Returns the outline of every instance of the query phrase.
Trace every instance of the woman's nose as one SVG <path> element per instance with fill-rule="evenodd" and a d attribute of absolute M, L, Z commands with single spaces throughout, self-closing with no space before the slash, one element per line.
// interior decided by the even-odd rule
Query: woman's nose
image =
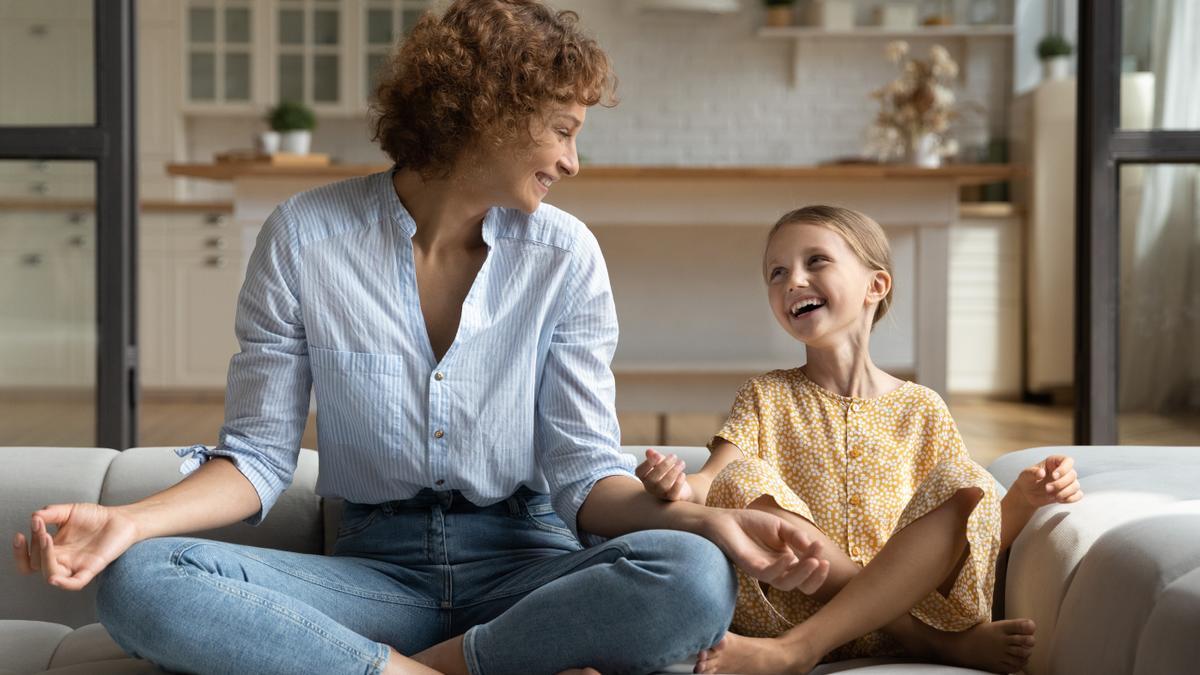
<path fill-rule="evenodd" d="M 566 152 L 560 158 L 558 164 L 560 171 L 567 176 L 576 176 L 579 172 L 579 164 L 577 152 L 573 139 Z"/>

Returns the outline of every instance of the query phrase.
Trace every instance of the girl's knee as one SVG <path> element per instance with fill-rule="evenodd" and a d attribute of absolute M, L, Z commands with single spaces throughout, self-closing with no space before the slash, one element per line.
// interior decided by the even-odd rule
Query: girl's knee
<path fill-rule="evenodd" d="M 969 487 L 956 490 L 944 506 L 951 509 L 963 520 L 967 520 L 984 496 L 983 489 L 976 487 Z"/>

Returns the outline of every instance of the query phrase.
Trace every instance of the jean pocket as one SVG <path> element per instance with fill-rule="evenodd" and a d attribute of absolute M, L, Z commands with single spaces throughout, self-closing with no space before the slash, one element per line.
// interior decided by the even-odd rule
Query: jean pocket
<path fill-rule="evenodd" d="M 548 495 L 535 494 L 519 498 L 523 501 L 523 513 L 525 520 L 536 528 L 548 532 L 563 535 L 575 540 L 575 535 L 553 509 Z"/>
<path fill-rule="evenodd" d="M 341 518 L 338 528 L 337 535 L 339 539 L 355 535 L 363 531 L 375 522 L 382 510 L 381 506 L 369 504 L 360 504 L 349 502 L 344 502 Z"/>

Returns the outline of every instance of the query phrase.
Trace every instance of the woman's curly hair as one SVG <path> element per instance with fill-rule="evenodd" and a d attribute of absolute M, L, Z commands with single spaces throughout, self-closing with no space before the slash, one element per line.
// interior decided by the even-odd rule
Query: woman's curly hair
<path fill-rule="evenodd" d="M 429 11 L 419 20 L 392 59 L 377 88 L 373 109 L 374 139 L 398 167 L 415 170 L 426 178 L 447 176 L 465 150 L 496 146 L 522 138 L 534 143 L 532 124 L 552 103 L 615 106 L 616 79 L 605 52 L 578 28 L 578 15 L 569 11 L 553 11 L 536 0 L 454 0 L 441 16 Z"/>

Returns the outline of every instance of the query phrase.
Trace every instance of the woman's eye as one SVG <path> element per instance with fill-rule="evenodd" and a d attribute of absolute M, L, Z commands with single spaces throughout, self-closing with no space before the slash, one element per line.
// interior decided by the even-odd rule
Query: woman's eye
<path fill-rule="evenodd" d="M 569 138 L 570 134 L 569 130 L 563 129 L 559 129 L 558 132 L 563 138 Z"/>

